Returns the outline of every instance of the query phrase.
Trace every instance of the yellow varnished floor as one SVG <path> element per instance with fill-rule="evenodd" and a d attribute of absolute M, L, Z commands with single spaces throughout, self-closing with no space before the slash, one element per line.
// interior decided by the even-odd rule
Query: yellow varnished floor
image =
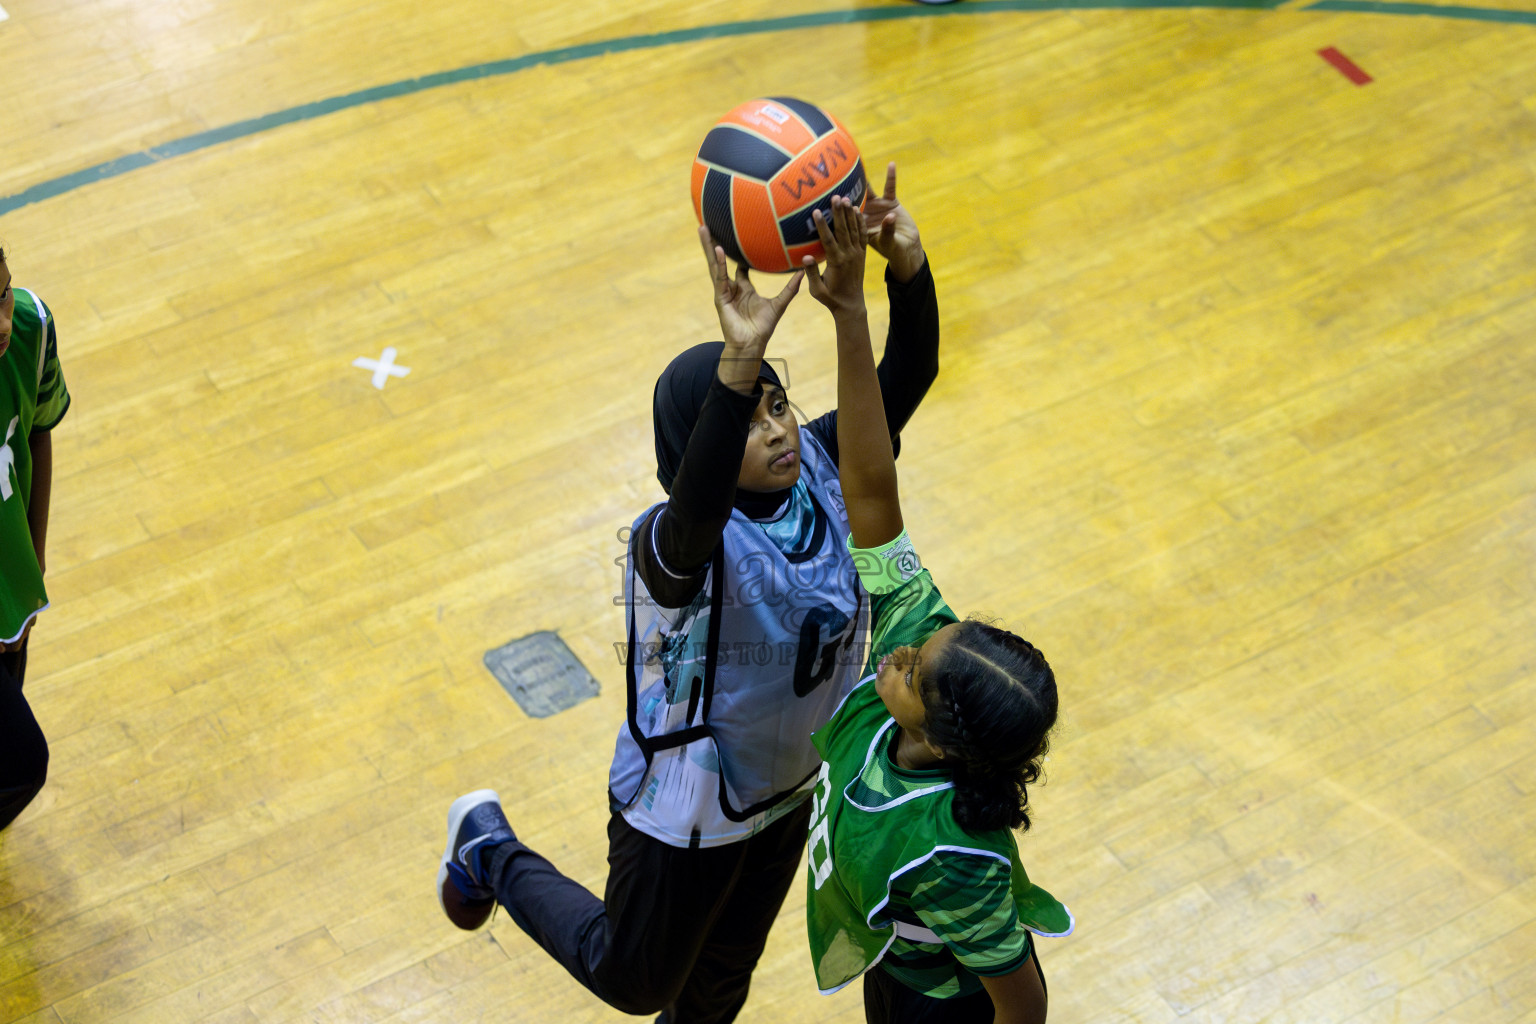
<path fill-rule="evenodd" d="M 623 708 L 617 532 L 657 497 L 648 408 L 654 376 L 678 348 L 717 336 L 686 191 L 690 157 L 715 116 L 757 94 L 798 94 L 838 113 L 875 171 L 894 158 L 936 269 L 944 328 L 941 376 L 905 434 L 901 468 L 910 529 L 955 609 L 999 617 L 1045 649 L 1062 680 L 1064 717 L 1023 859 L 1078 915 L 1076 935 L 1042 944 L 1055 1022 L 1534 1022 L 1536 1003 L 1536 23 L 1281 9 L 992 10 L 712 36 L 707 26 L 908 4 L 405 3 L 3 0 L 0 197 L 223 126 L 438 72 L 655 33 L 674 36 L 308 116 L 82 185 L 0 215 L 0 237 L 16 279 L 52 305 L 74 408 L 56 433 L 48 611 L 34 633 L 27 692 L 53 747 L 48 788 L 0 840 L 0 1024 L 617 1021 L 502 916 L 474 936 L 447 925 L 432 892 L 447 803 L 469 788 L 497 787 L 521 836 L 595 890 L 604 882 L 605 773 Z M 527 719 L 481 664 L 486 649 L 555 629 L 601 682 L 602 695 L 550 719 Z M 773 936 L 742 1021 L 862 1021 L 858 991 L 816 995 L 795 888 Z M 832 335 L 823 310 L 802 294 L 774 339 L 799 407 L 815 416 L 834 400 Z M 390 346 L 411 373 L 376 390 L 352 361 Z M 1376 79 L 1356 87 L 1316 54 L 1331 45 Z"/>

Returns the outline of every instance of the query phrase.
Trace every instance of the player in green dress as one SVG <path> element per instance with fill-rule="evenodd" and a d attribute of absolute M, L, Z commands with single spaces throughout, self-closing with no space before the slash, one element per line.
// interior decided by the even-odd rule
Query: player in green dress
<path fill-rule="evenodd" d="M 814 799 L 808 853 L 808 932 L 820 988 L 828 993 L 863 975 L 867 1021 L 900 1024 L 931 1022 L 1019 1024 L 1046 1020 L 1046 989 L 1031 935 L 1062 936 L 1073 930 L 1072 915 L 1058 900 L 1031 882 L 1020 863 L 1013 829 L 1028 829 L 1026 786 L 1037 779 L 1058 708 L 1054 674 L 1041 653 L 1017 635 L 974 620 L 958 621 L 922 568 L 903 526 L 892 449 L 885 425 L 863 300 L 864 228 L 862 215 L 845 201 L 834 200 L 830 218 L 816 220 L 828 257 L 825 271 L 807 268 L 810 291 L 833 313 L 839 346 L 839 417 L 840 474 L 850 527 L 849 548 L 872 600 L 873 638 L 867 675 L 813 739 L 824 760 Z"/>
<path fill-rule="evenodd" d="M 69 397 L 59 365 L 54 321 L 46 305 L 29 290 L 14 288 L 4 252 L 0 249 L 0 830 L 10 824 L 44 786 L 49 754 L 45 738 L 22 692 L 27 658 L 27 639 L 37 615 L 49 605 L 44 583 L 45 548 L 52 475 L 51 433 L 69 407 Z"/>

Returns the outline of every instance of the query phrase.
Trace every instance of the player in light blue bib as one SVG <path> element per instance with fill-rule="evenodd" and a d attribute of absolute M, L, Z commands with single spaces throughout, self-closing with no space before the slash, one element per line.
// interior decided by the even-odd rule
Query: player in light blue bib
<path fill-rule="evenodd" d="M 1030 881 L 1020 862 L 1014 830 L 1028 827 L 1026 786 L 1037 780 L 1057 711 L 1055 678 L 1043 655 L 1021 637 L 976 621 L 960 621 L 943 601 L 907 537 L 902 518 L 892 446 L 884 422 L 863 297 L 865 228 L 862 215 L 846 201 L 834 200 L 829 222 L 816 216 L 827 257 L 826 271 L 807 270 L 811 294 L 830 309 L 837 325 L 840 474 L 854 560 L 872 602 L 873 642 L 866 675 L 813 738 L 824 759 L 813 800 L 807 876 L 807 926 L 819 987 L 827 993 L 863 976 L 867 1020 L 873 1024 L 1037 1024 L 1046 1018 L 1046 990 L 1031 936 L 1066 936 L 1075 922 L 1060 901 Z"/>
<path fill-rule="evenodd" d="M 860 677 L 868 635 L 869 605 L 844 542 L 847 533 L 837 472 L 837 409 L 801 425 L 783 390 L 788 383 L 762 357 L 773 330 L 801 279 L 798 272 L 776 298 L 757 294 L 744 267 L 731 277 L 723 251 L 705 231 L 702 238 L 724 341 L 694 346 L 672 358 L 652 392 L 658 480 L 668 496 L 635 519 L 624 563 L 626 707 L 610 773 L 609 874 L 602 900 L 517 839 L 493 790 L 478 790 L 453 801 L 437 888 L 444 911 L 462 929 L 481 927 L 498 901 L 524 930 L 595 995 L 626 1013 L 661 1013 L 664 1024 L 729 1024 L 741 1010 L 771 926 L 800 864 L 820 757 L 810 739 Z M 938 315 L 933 280 L 914 222 L 897 201 L 893 163 L 882 195 L 870 195 L 874 248 L 886 257 L 891 326 L 880 368 L 883 425 L 899 432 L 938 372 Z"/>

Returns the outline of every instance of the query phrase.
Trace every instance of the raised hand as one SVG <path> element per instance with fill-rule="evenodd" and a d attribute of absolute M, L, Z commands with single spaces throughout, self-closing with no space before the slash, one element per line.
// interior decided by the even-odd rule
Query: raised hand
<path fill-rule="evenodd" d="M 884 256 L 890 265 L 893 276 L 901 283 L 909 282 L 922 267 L 925 257 L 917 226 L 909 211 L 898 201 L 896 191 L 896 165 L 894 161 L 888 164 L 884 192 L 878 196 L 871 193 L 865 205 L 865 213 L 869 246 Z"/>
<path fill-rule="evenodd" d="M 835 195 L 831 201 L 830 217 L 824 217 L 820 211 L 813 211 L 813 220 L 826 256 L 826 267 L 822 271 L 811 256 L 803 257 L 811 295 L 827 307 L 835 317 L 844 314 L 863 315 L 865 310 L 863 287 L 867 230 L 863 214 L 846 198 Z"/>
<path fill-rule="evenodd" d="M 746 265 L 739 265 L 734 279 L 729 274 L 723 248 L 715 244 L 707 228 L 701 225 L 698 233 L 710 270 L 716 310 L 727 350 L 720 361 L 720 380 L 741 393 L 750 393 L 755 385 L 759 361 L 773 332 L 787 307 L 799 288 L 804 272 L 796 271 L 781 291 L 772 299 L 759 295 L 751 283 Z"/>

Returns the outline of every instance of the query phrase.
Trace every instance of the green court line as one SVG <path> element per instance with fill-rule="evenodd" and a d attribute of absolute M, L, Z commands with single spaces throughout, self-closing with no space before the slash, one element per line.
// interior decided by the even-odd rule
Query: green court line
<path fill-rule="evenodd" d="M 891 7 L 817 12 L 776 18 L 724 23 L 614 39 L 554 49 L 393 82 L 305 104 L 204 131 L 54 178 L 0 199 L 0 215 L 111 178 L 163 161 L 286 125 L 318 118 L 351 108 L 458 83 L 512 74 L 537 66 L 562 64 L 605 55 L 716 39 L 846 24 L 999 13 L 1102 9 L 1275 9 L 1285 0 L 970 0 L 946 5 L 905 4 Z M 1536 24 L 1536 13 L 1360 0 L 1321 0 L 1304 9 L 1430 16 Z"/>
<path fill-rule="evenodd" d="M 1396 2 L 1376 2 L 1372 0 L 1321 0 L 1306 6 L 1306 10 L 1314 10 L 1413 16 L 1429 16 L 1441 18 L 1536 25 L 1536 11 L 1509 10 Z"/>

